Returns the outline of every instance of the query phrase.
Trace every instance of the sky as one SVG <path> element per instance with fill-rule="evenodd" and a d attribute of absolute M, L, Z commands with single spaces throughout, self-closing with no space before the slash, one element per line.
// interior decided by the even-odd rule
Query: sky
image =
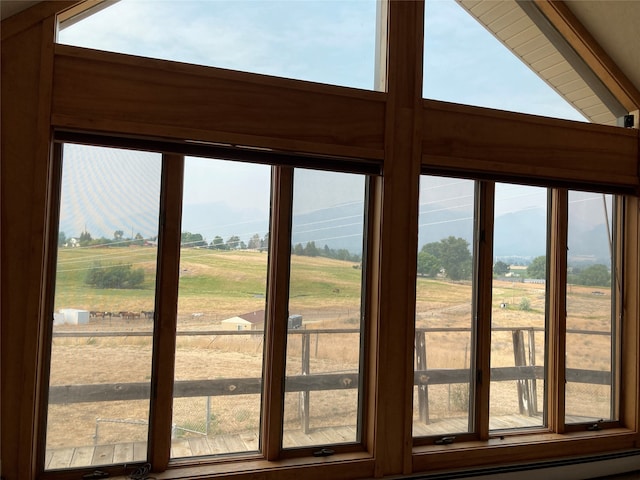
<path fill-rule="evenodd" d="M 377 3 L 373 0 L 351 0 L 225 1 L 122 0 L 70 26 L 61 26 L 57 42 L 85 47 L 370 90 L 374 88 L 376 21 Z M 453 0 L 426 0 L 423 97 L 439 100 L 567 119 L 584 121 L 583 117 L 500 43 Z M 159 155 L 103 149 L 98 152 L 85 147 L 69 146 L 65 154 L 65 182 L 61 211 L 61 229 L 69 236 L 77 236 L 85 227 L 95 235 L 110 238 L 115 230 L 122 229 L 128 237 L 130 230 L 148 237 L 156 235 L 159 185 Z M 188 158 L 186 163 L 182 230 L 203 234 L 210 242 L 218 232 L 223 236 L 234 228 L 247 235 L 259 225 L 265 228 L 269 210 L 269 167 L 205 159 Z M 330 178 L 319 172 L 301 173 L 295 182 L 300 193 L 294 203 L 295 214 L 312 214 L 314 210 L 363 202 L 362 179 L 357 176 L 334 176 Z M 544 204 L 544 193 L 538 189 L 522 189 L 496 204 L 497 215 Z M 428 209 L 427 194 L 423 186 L 421 211 Z M 445 190 L 461 197 L 466 193 L 451 186 Z M 319 238 L 331 238 L 330 232 L 318 230 Z M 89 164 L 72 172 L 72 165 Z"/>

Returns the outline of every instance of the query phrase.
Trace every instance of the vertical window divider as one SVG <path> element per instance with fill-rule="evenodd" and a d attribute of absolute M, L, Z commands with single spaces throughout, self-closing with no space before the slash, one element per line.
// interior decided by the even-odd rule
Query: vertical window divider
<path fill-rule="evenodd" d="M 184 164 L 183 155 L 164 154 L 161 184 L 160 213 L 160 225 L 158 243 L 157 278 L 154 324 L 151 394 L 148 446 L 148 459 L 154 471 L 165 471 L 168 465 L 171 447 L 171 439 L 176 337 L 181 235 L 181 224 Z"/>
<path fill-rule="evenodd" d="M 476 232 L 477 238 L 476 289 L 474 301 L 475 317 L 475 342 L 476 348 L 474 369 L 476 378 L 473 383 L 475 387 L 473 420 L 476 432 L 481 440 L 489 440 L 489 402 L 490 372 L 492 300 L 494 217 L 495 189 L 495 182 L 479 181 L 477 190 L 476 212 L 477 220 Z"/>
<path fill-rule="evenodd" d="M 620 382 L 620 419 L 625 427 L 640 432 L 640 401 L 637 396 L 640 382 L 640 363 L 638 359 L 640 352 L 640 301 L 638 294 L 640 287 L 640 198 L 629 196 L 624 199 L 624 228 L 622 236 L 624 237 L 622 254 L 619 262 L 624 262 L 625 268 L 620 274 L 622 278 L 624 292 L 629 292 L 620 299 L 621 317 L 622 322 L 620 340 L 621 377 Z M 632 387 L 625 389 L 625 384 Z"/>
<path fill-rule="evenodd" d="M 613 196 L 612 206 L 613 210 L 613 236 L 612 241 L 614 256 L 612 260 L 612 269 L 613 273 L 612 284 L 614 285 L 612 297 L 613 301 L 612 310 L 613 319 L 612 346 L 612 358 L 613 390 L 611 398 L 611 406 L 612 418 L 621 420 L 622 404 L 623 406 L 622 388 L 624 384 L 622 380 L 622 368 L 625 363 L 622 359 L 623 349 L 623 318 L 625 294 L 625 239 L 624 231 L 626 204 L 623 197 Z"/>
<path fill-rule="evenodd" d="M 48 193 L 49 207 L 48 216 L 49 240 L 47 246 L 46 260 L 47 264 L 44 270 L 47 274 L 41 312 L 53 312 L 55 301 L 55 274 L 58 251 L 57 242 L 58 244 L 59 227 L 58 220 L 59 216 L 62 181 L 63 144 L 59 142 L 53 142 L 51 153 L 51 164 L 49 172 L 49 189 Z M 38 365 L 40 369 L 41 378 L 46 379 L 38 390 L 39 412 L 39 421 L 34 423 L 34 428 L 38 428 L 35 436 L 37 456 L 35 460 L 35 466 L 36 472 L 43 472 L 45 467 L 46 445 L 46 424 L 48 416 L 48 404 L 49 384 L 48 380 L 50 375 L 53 327 L 53 322 L 43 322 L 44 328 L 39 338 L 43 339 L 41 346 L 42 357 Z"/>
<path fill-rule="evenodd" d="M 547 426 L 556 433 L 565 433 L 565 400 L 566 370 L 566 316 L 567 306 L 566 302 L 568 229 L 568 189 L 552 189 L 550 199 L 550 232 L 548 270 L 547 274 L 549 307 L 547 321 L 548 326 L 546 344 L 548 349 L 546 367 L 548 373 L 547 392 Z"/>
<path fill-rule="evenodd" d="M 284 382 L 285 376 L 289 285 L 290 272 L 293 184 L 293 167 L 276 166 L 272 168 L 272 189 L 269 256 L 267 294 L 267 311 L 265 329 L 265 343 L 263 385 L 262 451 L 266 460 L 275 460 L 279 458 L 282 445 L 284 398 Z"/>

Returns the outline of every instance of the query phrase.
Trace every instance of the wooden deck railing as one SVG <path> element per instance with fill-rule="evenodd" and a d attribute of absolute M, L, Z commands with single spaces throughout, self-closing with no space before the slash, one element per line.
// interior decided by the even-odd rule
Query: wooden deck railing
<path fill-rule="evenodd" d="M 544 378 L 544 366 L 536 364 L 535 351 L 535 333 L 545 331 L 539 328 L 523 327 L 493 328 L 493 331 L 511 331 L 515 366 L 491 368 L 491 382 L 516 381 L 520 414 L 532 416 L 538 413 L 536 382 Z M 301 375 L 287 376 L 286 392 L 300 392 L 301 427 L 306 433 L 309 429 L 309 393 L 314 391 L 341 390 L 359 388 L 359 372 L 313 374 L 310 368 L 311 336 L 338 334 L 359 334 L 359 329 L 292 329 L 287 333 L 301 336 Z M 429 386 L 447 384 L 470 384 L 471 368 L 443 369 L 429 369 L 427 363 L 427 334 L 439 332 L 470 332 L 469 328 L 417 328 L 415 343 L 416 369 L 414 373 L 414 385 L 418 387 L 418 407 L 420 421 L 429 424 Z M 61 404 L 148 399 L 150 395 L 150 382 L 133 382 L 129 383 L 110 383 L 75 385 L 54 385 L 49 388 L 49 404 Z M 224 378 L 219 379 L 175 381 L 174 386 L 174 398 L 236 395 L 261 394 L 262 378 Z M 566 370 L 566 381 L 599 385 L 610 385 L 612 372 L 571 368 Z M 57 338 L 102 337 L 128 337 L 151 336 L 152 332 L 148 331 L 116 332 L 81 332 L 54 332 L 53 336 Z M 177 336 L 212 336 L 263 335 L 262 331 L 241 331 L 211 330 L 207 331 L 180 331 Z M 568 330 L 567 333 L 576 333 L 588 335 L 611 335 L 607 332 L 579 330 Z"/>

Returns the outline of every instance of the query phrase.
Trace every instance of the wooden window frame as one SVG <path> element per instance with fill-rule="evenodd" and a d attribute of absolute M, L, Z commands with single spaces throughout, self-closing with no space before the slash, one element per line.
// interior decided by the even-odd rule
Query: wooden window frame
<path fill-rule="evenodd" d="M 347 479 L 391 475 L 403 475 L 576 456 L 593 455 L 636 448 L 640 441 L 640 275 L 639 137 L 638 130 L 599 126 L 425 100 L 421 99 L 422 73 L 423 3 L 391 0 L 384 12 L 385 40 L 379 49 L 387 54 L 379 83 L 385 91 L 372 92 L 55 45 L 56 14 L 79 2 L 44 2 L 2 22 L 2 58 L 13 69 L 2 69 L 3 120 L 2 125 L 3 189 L 2 260 L 2 472 L 6 479 L 77 478 L 78 471 L 41 474 L 37 441 L 43 435 L 40 415 L 46 378 L 46 292 L 51 282 L 51 218 L 55 216 L 55 171 L 51 156 L 53 131 L 86 132 L 132 139 L 192 140 L 220 145 L 242 145 L 340 161 L 358 159 L 382 165 L 382 176 L 375 179 L 372 191 L 367 305 L 371 318 L 366 354 L 365 429 L 362 451 L 340 453 L 325 459 L 307 457 L 275 459 L 273 439 L 266 443 L 268 459 L 170 467 L 156 478 L 221 478 L 233 470 L 237 479 L 294 477 Z M 564 188 L 606 191 L 625 195 L 622 249 L 624 254 L 620 383 L 620 426 L 596 432 L 560 432 L 561 411 L 555 411 L 556 431 L 496 438 L 484 438 L 446 446 L 413 446 L 411 435 L 412 356 L 417 240 L 417 198 L 419 174 L 423 164 L 431 171 L 489 180 L 502 180 Z M 199 91 L 199 98 L 188 98 L 185 91 Z M 557 258 L 551 268 L 560 268 L 562 258 Z M 176 104 L 191 117 L 177 113 Z"/>

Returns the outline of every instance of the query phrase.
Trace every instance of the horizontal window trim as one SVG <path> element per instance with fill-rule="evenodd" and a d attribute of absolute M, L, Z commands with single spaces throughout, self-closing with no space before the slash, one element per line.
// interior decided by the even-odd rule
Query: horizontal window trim
<path fill-rule="evenodd" d="M 627 186 L 610 183 L 600 183 L 572 180 L 564 180 L 548 177 L 533 177 L 525 175 L 519 175 L 507 172 L 487 171 L 474 168 L 472 163 L 460 168 L 438 166 L 427 162 L 423 156 L 423 164 L 421 168 L 421 174 L 482 181 L 490 181 L 498 183 L 507 183 L 525 186 L 532 186 L 548 188 L 567 189 L 587 192 L 629 196 L 640 196 L 640 190 L 633 186 Z"/>
<path fill-rule="evenodd" d="M 54 132 L 54 142 L 59 143 L 70 143 L 93 146 L 119 148 L 152 152 L 225 160 L 276 166 L 284 166 L 369 175 L 382 175 L 382 163 L 352 158 L 323 156 L 315 154 L 279 151 L 271 149 L 242 145 L 233 145 L 220 143 L 193 141 L 186 140 L 182 142 L 167 140 L 113 135 L 94 132 L 83 132 L 59 129 Z"/>
<path fill-rule="evenodd" d="M 547 118 L 425 99 L 422 105 L 422 165 L 436 171 L 464 172 L 468 175 L 483 175 L 489 179 L 514 180 L 553 186 L 569 186 L 573 189 L 581 189 L 583 185 L 590 189 L 603 189 L 618 193 L 638 193 L 640 189 L 640 174 L 638 169 L 639 135 L 638 130 Z"/>
<path fill-rule="evenodd" d="M 513 457 L 526 462 L 558 458 L 577 455 L 602 454 L 623 450 L 637 448 L 637 435 L 635 431 L 625 428 L 616 428 L 595 432 L 582 430 L 577 432 L 553 433 L 547 431 L 529 432 L 522 431 L 515 435 L 502 435 L 502 432 L 491 436 L 487 441 L 479 440 L 453 443 L 445 446 L 437 445 L 428 445 L 414 446 L 412 455 L 413 471 L 418 472 L 432 471 L 459 470 L 461 454 L 465 456 L 465 465 L 481 468 L 491 465 L 507 465 L 513 463 Z"/>
<path fill-rule="evenodd" d="M 629 459 L 640 455 L 640 449 L 630 449 L 612 453 L 605 454 L 563 458 L 555 460 L 545 461 L 541 461 L 533 463 L 521 463 L 513 465 L 488 467 L 470 470 L 460 473 L 447 473 L 425 474 L 410 477 L 411 479 L 420 480 L 449 480 L 479 476 L 493 475 L 533 471 L 587 464 L 623 459 Z M 603 474 L 611 472 L 602 471 Z"/>

